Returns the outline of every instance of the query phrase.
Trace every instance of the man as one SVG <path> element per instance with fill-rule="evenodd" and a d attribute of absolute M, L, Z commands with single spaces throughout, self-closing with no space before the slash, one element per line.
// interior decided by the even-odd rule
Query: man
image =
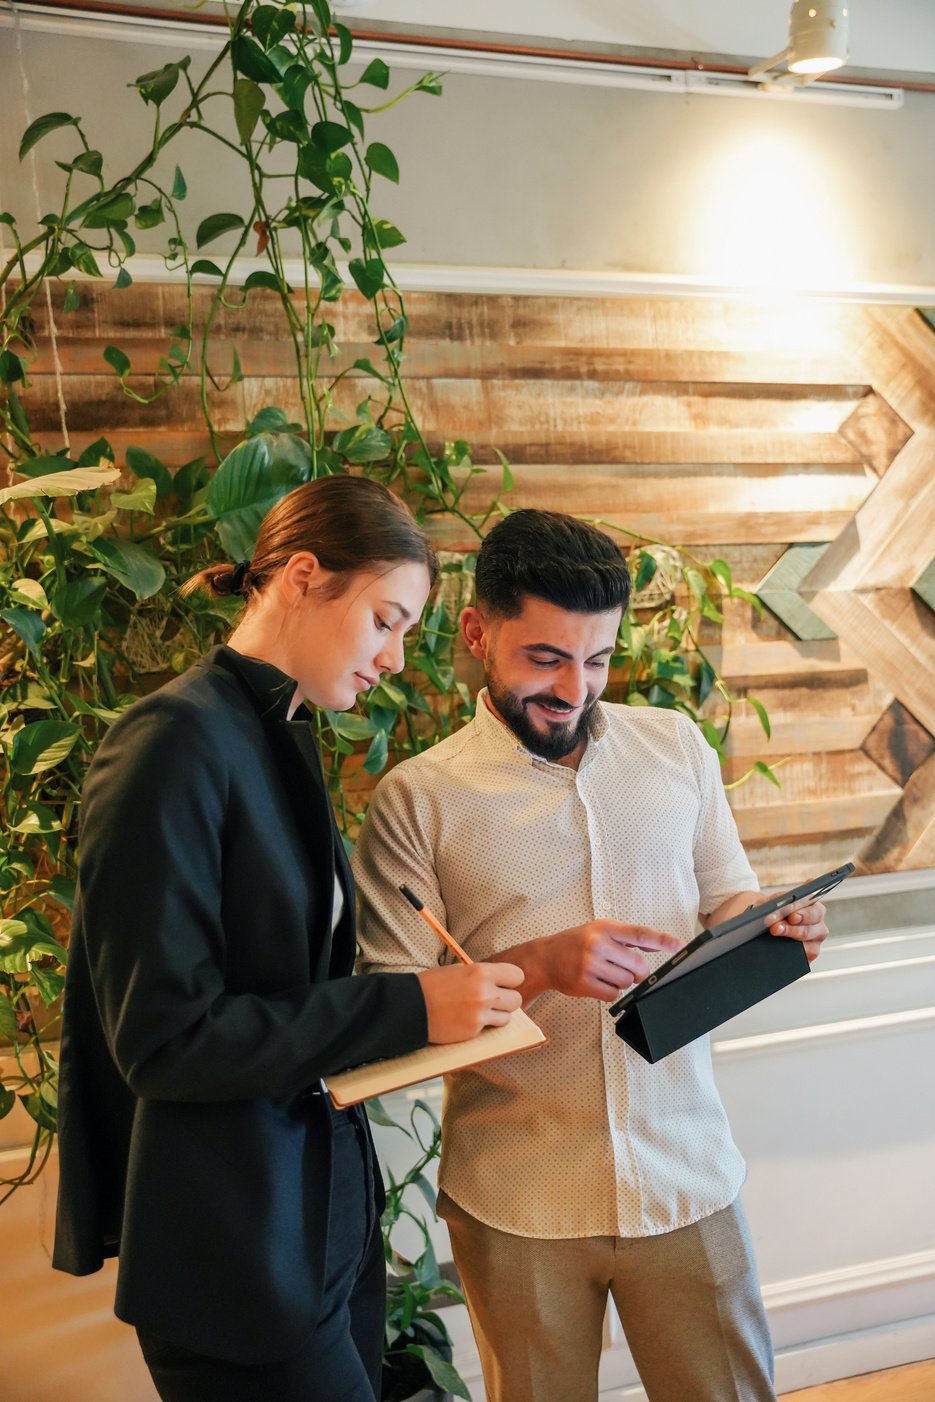
<path fill-rule="evenodd" d="M 738 839 L 714 754 L 690 719 L 674 711 L 600 703 L 630 585 L 625 560 L 607 535 L 568 516 L 522 509 L 487 535 L 477 561 L 477 605 L 462 612 L 462 637 L 487 674 L 472 723 L 440 745 L 400 765 L 380 783 L 358 844 L 354 867 L 362 900 L 361 944 L 365 969 L 420 969 L 447 957 L 422 920 L 408 913 L 398 888 L 408 884 L 475 959 L 505 959 L 525 970 L 524 1003 L 549 1037 L 547 1045 L 448 1078 L 438 1212 L 447 1222 L 492 1402 L 587 1402 L 596 1397 L 604 1311 L 611 1293 L 650 1402 L 762 1402 L 773 1398 L 771 1346 L 745 1223 L 737 1198 L 745 1172 L 714 1085 L 706 1037 L 650 1066 L 617 1038 L 606 1004 L 693 936 L 697 920 L 714 924 L 747 907 L 758 885 Z M 771 928 L 801 938 L 812 958 L 827 933 L 823 905 L 817 903 Z"/>

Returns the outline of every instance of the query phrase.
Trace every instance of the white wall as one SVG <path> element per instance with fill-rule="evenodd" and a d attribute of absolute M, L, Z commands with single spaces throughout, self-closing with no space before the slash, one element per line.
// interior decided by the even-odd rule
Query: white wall
<path fill-rule="evenodd" d="M 750 99 L 648 92 L 457 72 L 447 76 L 443 99 L 418 95 L 373 122 L 372 133 L 397 150 L 403 175 L 400 188 L 382 182 L 376 210 L 397 222 L 410 241 L 395 254 L 400 263 L 581 270 L 687 276 L 729 285 L 836 287 L 870 283 L 935 286 L 935 184 L 930 177 L 930 153 L 935 137 L 935 94 L 907 93 L 902 110 L 889 112 Z M 152 113 L 126 85 L 131 78 L 193 48 L 196 69 L 207 64 L 215 38 L 145 31 L 105 24 L 86 31 L 71 23 L 69 34 L 27 29 L 21 34 L 22 72 L 13 30 L 0 30 L 0 88 L 5 94 L 5 119 L 0 132 L 0 205 L 34 216 L 30 160 L 20 168 L 14 151 L 27 117 L 58 109 L 85 114 L 90 138 L 116 157 L 108 167 L 116 176 L 138 155 Z M 185 211 L 192 229 L 209 210 L 236 208 L 242 187 L 234 158 L 195 136 L 178 147 L 191 192 Z M 56 134 L 41 145 L 40 208 L 51 208 L 54 190 L 47 176 L 49 159 L 70 150 L 68 134 Z M 399 85 L 412 80 L 412 70 L 398 71 Z"/>

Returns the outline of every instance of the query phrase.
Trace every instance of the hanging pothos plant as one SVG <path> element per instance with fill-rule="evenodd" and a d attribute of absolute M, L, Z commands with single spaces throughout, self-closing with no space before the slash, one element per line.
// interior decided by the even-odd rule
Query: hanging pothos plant
<path fill-rule="evenodd" d="M 231 628 L 235 605 L 178 593 L 180 583 L 224 550 L 231 559 L 248 559 L 264 512 L 287 490 L 321 474 L 351 471 L 373 475 L 402 493 L 422 523 L 452 515 L 479 540 L 490 519 L 507 510 L 512 480 L 505 459 L 483 514 L 464 510 L 465 487 L 480 471 L 464 441 L 430 445 L 411 410 L 402 371 L 408 326 L 405 304 L 385 257 L 405 236 L 378 212 L 381 183 L 400 179 L 395 153 L 368 133 L 372 117 L 406 97 L 441 93 L 438 75 L 428 74 L 390 98 L 391 71 L 380 57 L 360 68 L 349 29 L 334 20 L 326 0 L 284 5 L 245 0 L 228 21 L 228 33 L 200 76 L 187 55 L 132 80 L 151 128 L 132 170 L 115 173 L 75 113 L 49 112 L 30 125 L 19 146 L 22 160 L 54 132 L 72 137 L 57 209 L 26 230 L 7 212 L 0 212 L 6 260 L 0 268 L 0 442 L 11 484 L 0 492 L 0 741 L 3 749 L 0 953 L 0 1118 L 20 1104 L 33 1123 L 33 1146 L 25 1169 L 0 1187 L 5 1194 L 35 1178 L 49 1153 L 55 1129 L 57 1003 L 62 987 L 83 775 L 104 732 L 141 691 L 182 670 Z M 78 312 L 89 279 L 127 288 L 139 231 L 161 230 L 167 277 L 184 289 L 184 310 L 152 375 L 139 373 L 126 349 L 109 344 L 103 355 L 145 425 L 147 406 L 196 378 L 213 455 L 170 467 L 159 457 L 158 430 L 149 450 L 131 446 L 120 459 L 103 437 L 76 448 L 32 430 L 30 369 L 36 354 L 34 307 L 48 296 L 62 314 Z M 409 648 L 407 672 L 376 687 L 353 714 L 325 713 L 320 722 L 322 750 L 342 829 L 351 840 L 362 815 L 360 768 L 374 777 L 391 761 L 431 746 L 470 717 L 474 704 L 455 657 L 458 608 L 470 598 L 474 554 L 444 555 L 441 587 Z M 706 562 L 672 546 L 631 536 L 635 600 L 621 627 L 615 677 L 628 703 L 677 707 L 699 720 L 709 741 L 721 751 L 734 699 L 698 644 L 700 620 L 720 621 L 720 599 L 741 596 L 724 561 Z M 242 378 L 236 347 L 223 374 L 211 360 L 211 343 L 223 314 L 257 296 L 274 299 L 292 347 L 294 403 L 260 410 L 230 452 L 213 418 L 217 395 Z M 433 1335 L 412 1332 L 434 1295 L 452 1291 L 440 1278 L 428 1234 L 416 1260 L 399 1258 L 390 1236 L 412 1187 L 433 1198 L 422 1169 L 437 1150 L 437 1125 L 427 1104 L 419 1103 L 432 1128 L 419 1141 L 419 1160 L 402 1184 L 391 1184 L 386 1226 L 387 1256 L 396 1277 L 388 1317 L 388 1346 L 421 1361 L 438 1385 L 468 1396 Z M 242 163 L 242 184 L 192 231 L 185 217 L 186 177 L 173 152 L 194 136 L 221 146 Z M 373 355 L 335 370 L 339 349 L 328 312 L 349 290 L 363 297 L 372 318 Z M 338 414 L 337 393 L 348 376 L 363 387 L 353 422 Z M 713 689 L 729 704 L 726 725 L 699 715 Z M 241 279 L 237 264 L 249 246 L 264 263 Z M 196 295 L 198 277 L 211 291 Z"/>

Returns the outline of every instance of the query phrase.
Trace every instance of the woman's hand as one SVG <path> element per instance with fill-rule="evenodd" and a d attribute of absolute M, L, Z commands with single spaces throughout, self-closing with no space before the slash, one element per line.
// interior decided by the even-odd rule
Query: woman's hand
<path fill-rule="evenodd" d="M 469 965 L 447 965 L 422 971 L 418 975 L 426 1005 L 429 1043 L 450 1043 L 466 1040 L 476 1035 L 485 1027 L 505 1025 L 513 1011 L 521 1007 L 523 996 L 517 991 L 525 976 L 518 966 L 507 963 L 477 963 Z"/>

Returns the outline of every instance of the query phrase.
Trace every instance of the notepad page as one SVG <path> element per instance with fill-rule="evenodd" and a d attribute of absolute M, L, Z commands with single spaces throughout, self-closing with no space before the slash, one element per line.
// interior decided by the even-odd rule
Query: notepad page
<path fill-rule="evenodd" d="M 486 1028 L 474 1038 L 450 1044 L 430 1044 L 412 1053 L 359 1067 L 327 1077 L 325 1083 L 335 1105 L 340 1108 L 502 1056 L 532 1048 L 545 1042 L 545 1035 L 523 1010 L 516 1010 L 505 1025 Z"/>

